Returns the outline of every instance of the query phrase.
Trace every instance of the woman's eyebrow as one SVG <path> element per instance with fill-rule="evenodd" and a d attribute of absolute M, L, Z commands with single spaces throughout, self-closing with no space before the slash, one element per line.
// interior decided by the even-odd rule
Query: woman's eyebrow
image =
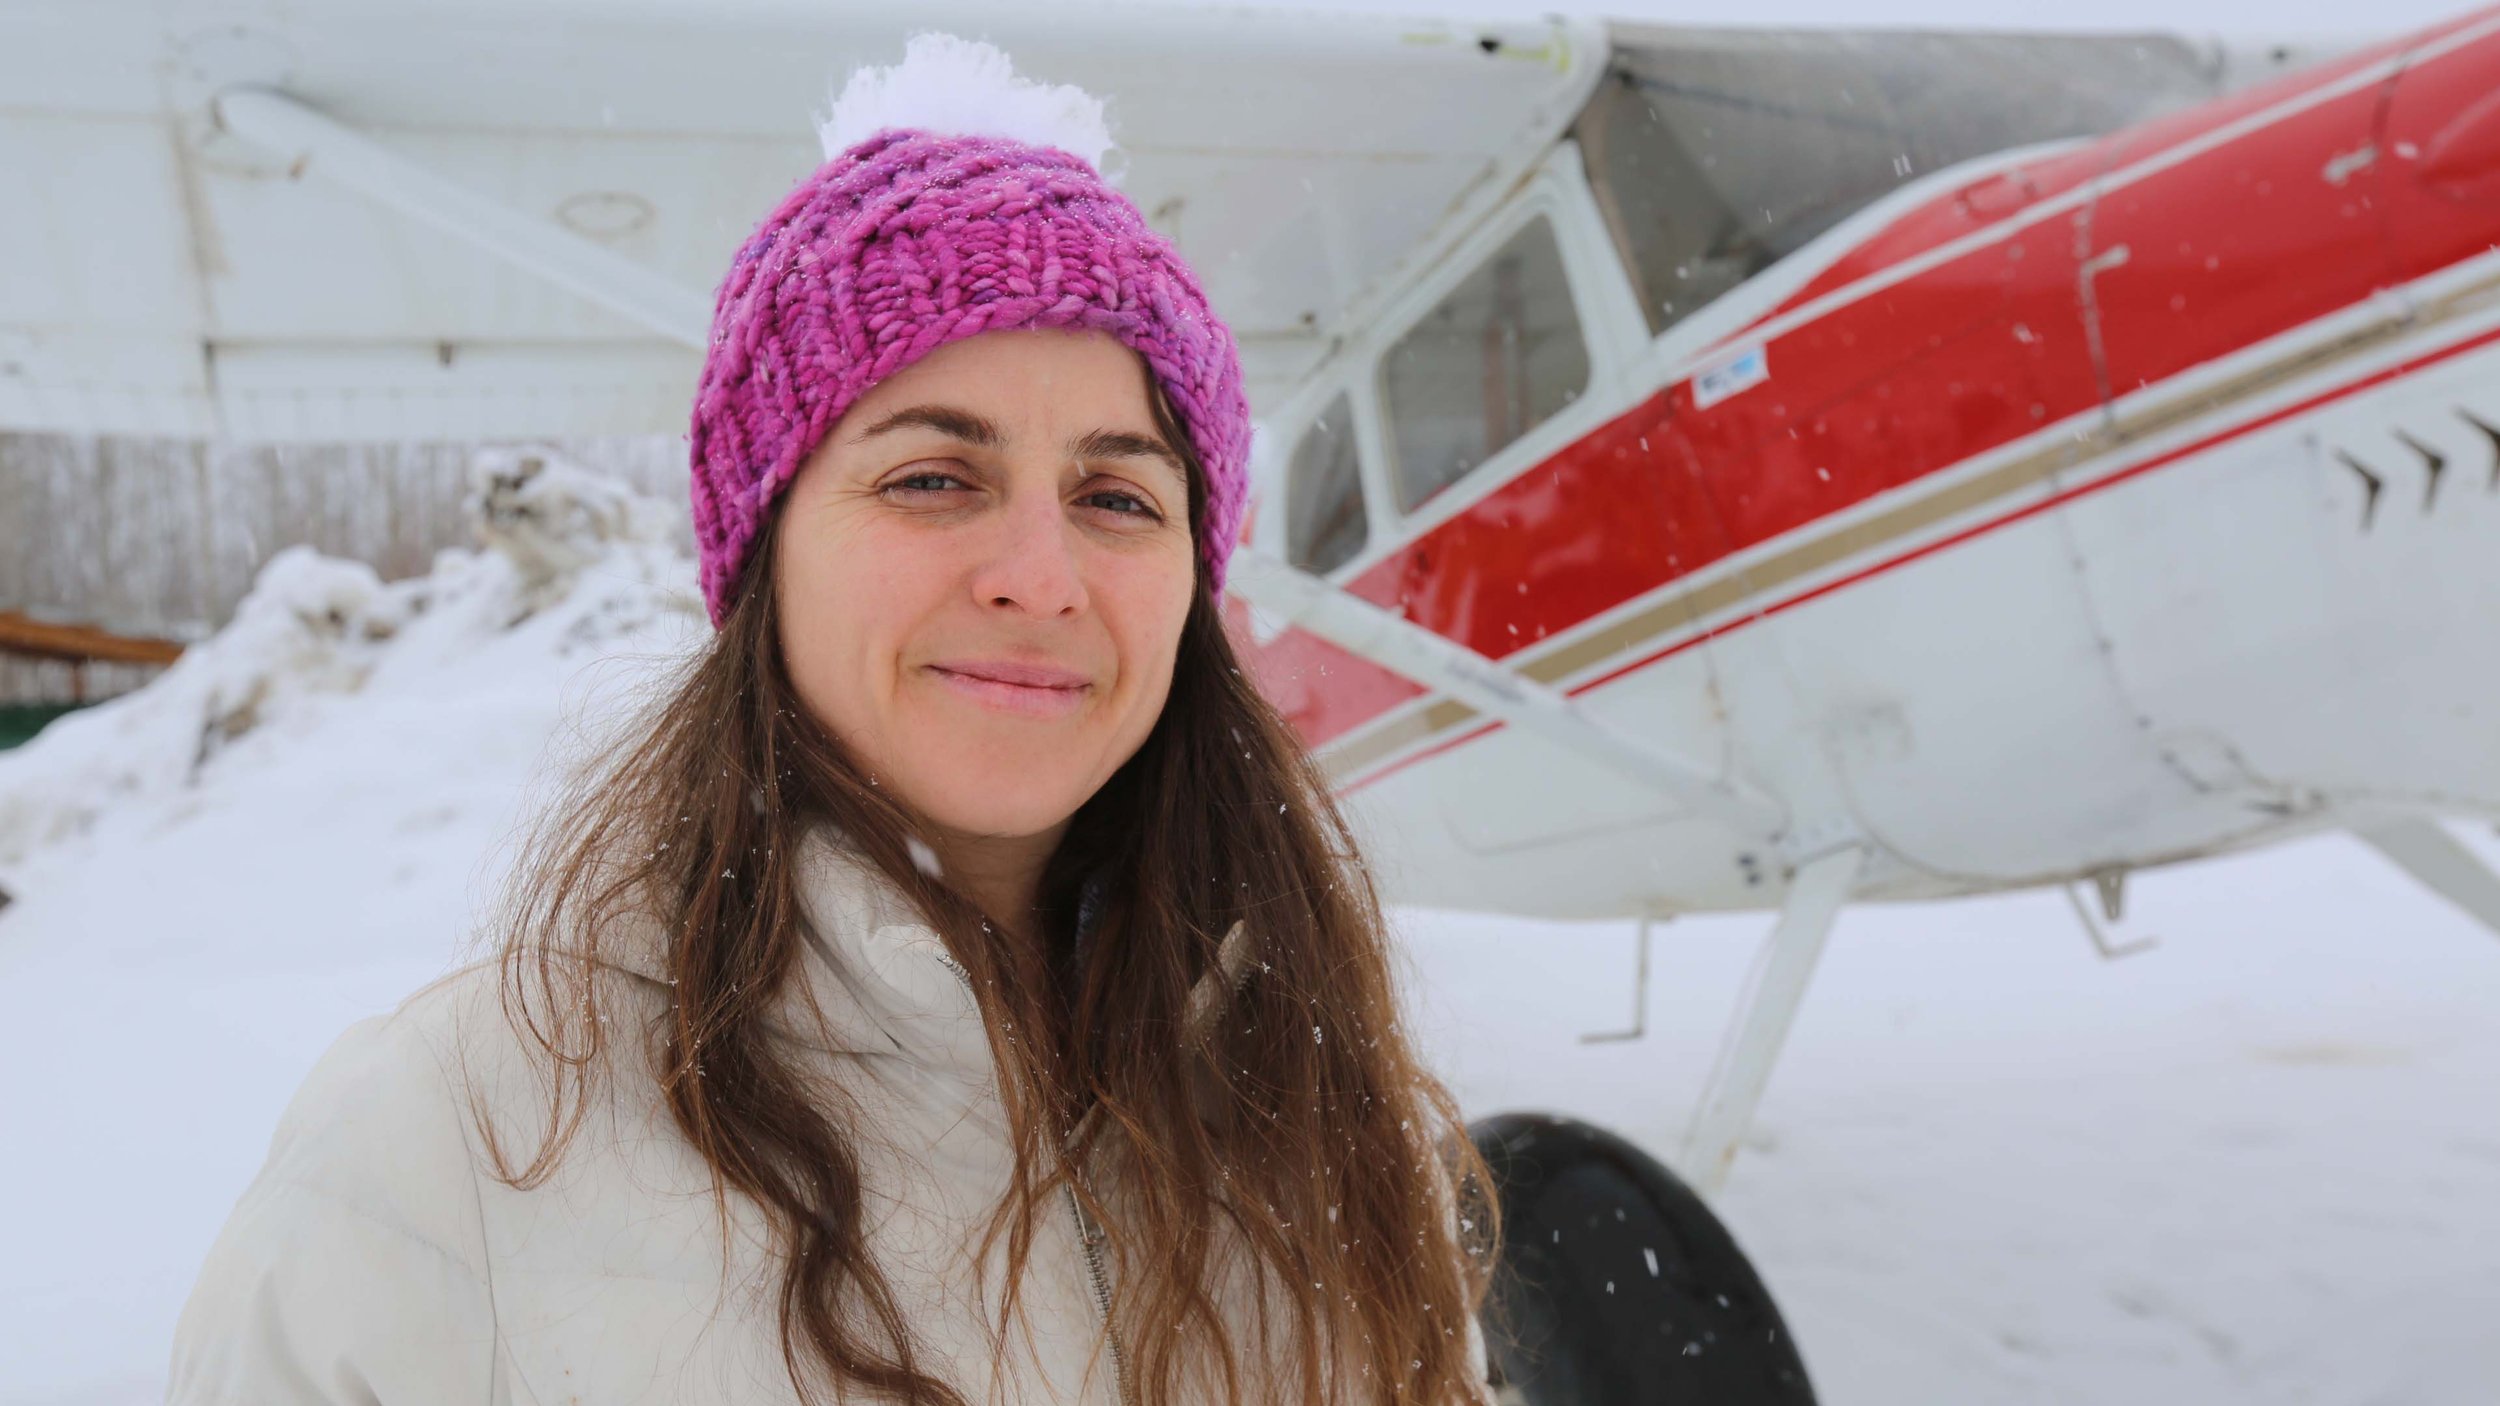
<path fill-rule="evenodd" d="M 1179 456 L 1159 437 L 1121 431 L 1097 429 L 1070 442 L 1067 447 L 1070 456 L 1082 460 L 1137 458 L 1154 458 L 1166 464 L 1176 476 L 1186 482 L 1187 471 Z"/>
<path fill-rule="evenodd" d="M 1005 444 L 1005 436 L 995 423 L 976 413 L 949 406 L 931 404 L 908 407 L 884 416 L 851 439 L 856 444 L 886 433 L 909 427 L 929 428 L 977 447 L 998 448 Z"/>
<path fill-rule="evenodd" d="M 930 429 L 976 447 L 995 449 L 1005 446 L 1006 436 L 996 423 L 976 413 L 956 407 L 932 404 L 905 407 L 881 418 L 852 438 L 854 444 L 897 430 L 914 427 Z M 1186 469 L 1178 454 L 1158 436 L 1097 428 L 1068 442 L 1067 452 L 1071 457 L 1083 460 L 1150 458 L 1160 460 L 1185 481 Z"/>

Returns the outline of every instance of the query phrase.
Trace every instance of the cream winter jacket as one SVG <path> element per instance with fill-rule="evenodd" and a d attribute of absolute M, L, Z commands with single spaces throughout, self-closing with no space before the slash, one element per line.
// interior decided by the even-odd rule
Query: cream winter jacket
<path fill-rule="evenodd" d="M 707 1166 L 677 1130 L 649 1077 L 612 1076 L 551 1181 L 520 1191 L 494 1178 L 471 1113 L 472 1099 L 499 1132 L 506 1155 L 525 1165 L 544 1130 L 547 1088 L 539 1064 L 504 1020 L 492 961 L 468 967 L 343 1034 L 318 1063 L 284 1114 L 267 1160 L 213 1245 L 175 1332 L 169 1401 L 185 1406 L 376 1403 L 380 1406 L 547 1406 L 643 1402 L 780 1403 L 796 1400 L 781 1354 L 774 1290 L 781 1276 L 753 1203 L 732 1195 L 726 1248 Z M 1038 1221 L 1022 1294 L 1022 1330 L 995 1340 L 1003 1249 L 976 1270 L 972 1251 L 1011 1173 L 1004 1116 L 978 1007 L 940 941 L 880 874 L 818 832 L 798 856 L 809 955 L 773 1030 L 856 1103 L 871 1245 L 899 1297 L 924 1363 L 974 1402 L 1115 1404 L 1122 1397 L 1116 1358 L 1099 1348 L 1098 1268 L 1088 1266 L 1073 1205 Z M 664 989 L 654 950 L 627 946 L 609 1000 L 618 1037 L 659 1008 Z M 1249 1325 L 1250 1292 L 1238 1277 L 1223 1287 Z"/>

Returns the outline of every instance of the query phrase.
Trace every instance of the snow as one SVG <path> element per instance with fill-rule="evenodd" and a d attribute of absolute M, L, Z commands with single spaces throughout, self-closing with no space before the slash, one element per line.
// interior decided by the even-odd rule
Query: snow
<path fill-rule="evenodd" d="M 1845 910 L 1720 1208 L 1781 1301 L 1825 1401 L 1866 1406 L 1938 1402 L 2459 1403 L 2492 1401 L 2500 1384 L 2500 1147 L 2491 1071 L 2500 1051 L 2500 940 L 2396 874 L 2373 852 L 2339 835 L 2136 879 L 2129 929 L 2162 939 L 2145 954 L 2104 962 L 2056 893 Z M 1645 1041 L 1579 1045 L 1580 1033 L 1623 1028 L 1633 959 L 1628 928 L 1408 914 L 1425 1021 L 1469 1109 L 1541 1107 L 1599 1120 L 1660 1151 L 1673 1149 L 1766 918 L 1689 920 L 1659 929 Z M 2488 836 L 2462 835 L 2497 860 Z"/>
<path fill-rule="evenodd" d="M 1843 1406 L 1949 1402 L 2486 1403 L 2500 1380 L 2500 1142 L 2490 1072 L 2500 1061 L 2500 942 L 2342 837 L 2137 878 L 2127 933 L 2162 939 L 2142 956 L 2102 961 L 2054 893 L 1845 912 L 1722 1206 L 1789 1314 L 1825 1400 Z M 360 567 L 299 552 L 273 560 L 235 623 L 144 692 L 63 722 L 0 763 L 0 1014 L 0 1124 L 12 1132 L 0 1197 L 0 1403 L 130 1403 L 160 1396 L 171 1328 L 205 1249 L 262 1156 L 280 1107 L 332 1036 L 458 960 L 519 822 L 556 765 L 599 743 L 601 722 L 704 635 L 692 564 L 664 541 L 663 512 L 556 460 L 483 462 L 479 510 L 497 546 L 444 554 L 428 577 L 385 585 Z M 1660 928 L 1645 1040 L 1581 1044 L 1630 1019 L 1631 928 L 1400 911 L 1421 1031 L 1472 1113 L 1534 1106 L 1591 1117 L 1669 1151 L 1767 918 L 1688 919 Z"/>

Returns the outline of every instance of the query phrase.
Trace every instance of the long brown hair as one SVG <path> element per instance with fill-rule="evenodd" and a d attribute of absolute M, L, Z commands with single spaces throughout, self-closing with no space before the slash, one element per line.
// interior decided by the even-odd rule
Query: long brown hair
<path fill-rule="evenodd" d="M 501 1178 L 528 1187 L 551 1175 L 590 1102 L 604 1052 L 600 943 L 627 921 L 654 921 L 669 985 L 649 1049 L 673 1121 L 712 1169 L 716 1197 L 741 1194 L 760 1206 L 776 1239 L 782 1355 L 801 1400 L 818 1401 L 826 1373 L 854 1389 L 919 1406 L 965 1406 L 960 1393 L 928 1371 L 862 1222 L 862 1171 L 845 1116 L 769 1033 L 764 1018 L 788 983 L 803 979 L 795 857 L 810 820 L 827 821 L 925 915 L 979 992 L 1015 1149 L 1015 1191 L 992 1216 L 981 1253 L 1006 1242 L 1009 1319 L 1038 1218 L 1072 1186 L 1103 1233 L 1114 1290 L 1111 1333 L 1138 1406 L 1211 1387 L 1223 1401 L 1451 1403 L 1482 1398 L 1466 1346 L 1490 1276 L 1498 1227 L 1485 1173 L 1448 1092 L 1421 1067 L 1399 1019 L 1388 939 L 1376 891 L 1322 775 L 1240 665 L 1202 571 L 1162 715 L 1137 754 L 1080 809 L 1043 879 L 1048 941 L 1003 941 L 968 899 L 912 862 L 913 819 L 804 708 L 783 663 L 772 571 L 781 543 L 776 514 L 765 522 L 732 610 L 707 647 L 629 723 L 611 761 L 580 773 L 523 845 L 500 934 L 505 1011 L 554 1068 L 547 1135 L 525 1166 L 494 1152 Z M 1202 1040 L 1183 1041 L 1185 1001 L 1237 922 L 1252 946 L 1235 994 Z M 1203 474 L 1159 389 L 1151 397 L 1163 433 L 1189 463 L 1191 522 L 1202 521 Z M 1256 1286 L 1254 1322 L 1228 1321 L 1216 1284 L 1246 1261 Z M 1072 959 L 1076 907 L 1090 881 L 1099 909 L 1080 963 Z"/>

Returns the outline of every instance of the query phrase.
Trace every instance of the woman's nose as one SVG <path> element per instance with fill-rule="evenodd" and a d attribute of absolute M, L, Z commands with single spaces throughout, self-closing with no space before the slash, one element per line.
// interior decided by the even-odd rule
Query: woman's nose
<path fill-rule="evenodd" d="M 993 548 L 976 573 L 972 585 L 979 598 L 988 605 L 1017 608 L 1036 617 L 1051 618 L 1080 613 L 1088 602 L 1073 539 L 1074 530 L 1053 493 L 1029 492 L 1012 496 L 1003 508 L 1000 531 L 992 538 Z"/>

